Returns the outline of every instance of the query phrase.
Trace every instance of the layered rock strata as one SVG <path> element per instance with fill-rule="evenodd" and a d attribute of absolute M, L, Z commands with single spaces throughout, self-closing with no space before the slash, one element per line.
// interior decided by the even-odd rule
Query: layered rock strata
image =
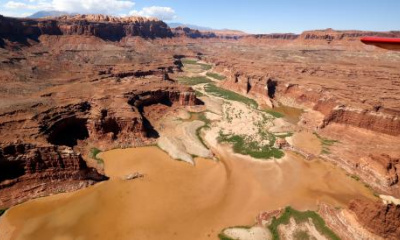
<path fill-rule="evenodd" d="M 335 40 L 343 46 L 332 45 L 321 47 L 324 40 L 315 38 L 316 44 L 308 45 L 297 39 L 287 46 L 272 44 L 265 46 L 254 47 L 246 42 L 235 44 L 212 43 L 209 47 L 201 44 L 196 45 L 203 55 L 198 57 L 215 64 L 215 71 L 228 77 L 219 85 L 257 100 L 260 104 L 275 107 L 282 105 L 305 109 L 299 125 L 322 135 L 321 140 L 327 139 L 336 140 L 322 156 L 346 169 L 351 174 L 359 178 L 378 192 L 400 196 L 397 167 L 400 150 L 400 114 L 399 110 L 400 73 L 397 67 L 399 60 L 398 53 L 363 46 L 357 39 L 361 35 L 370 33 L 358 32 L 354 33 L 344 32 L 341 38 L 337 32 L 329 30 L 327 34 L 335 34 Z M 396 36 L 397 31 L 386 36 Z"/>
<path fill-rule="evenodd" d="M 152 19 L 137 17 L 118 18 L 100 15 L 79 15 L 75 16 L 67 16 L 43 19 L 17 19 L 0 16 L 0 38 L 6 39 L 10 41 L 17 41 L 23 43 L 28 44 L 29 40 L 38 41 L 40 36 L 45 35 L 77 35 L 94 36 L 104 40 L 115 41 L 119 41 L 125 37 L 130 36 L 137 36 L 145 38 L 159 38 L 172 37 L 173 35 L 171 31 L 165 23 L 156 19 Z"/>
<path fill-rule="evenodd" d="M 93 18 L 89 16 L 79 17 L 36 20 L 21 20 L 2 18 L 1 24 L 18 24 L 25 25 L 21 32 L 15 27 L 17 35 L 7 31 L 12 28 L 1 28 L 4 41 L 9 41 L 9 45 L 0 51 L 0 142 L 0 210 L 30 199 L 55 193 L 76 190 L 107 179 L 104 175 L 100 158 L 92 155 L 93 149 L 106 150 L 114 148 L 137 146 L 154 143 L 158 135 L 147 116 L 146 107 L 155 104 L 163 104 L 169 107 L 192 105 L 199 103 L 192 89 L 178 84 L 169 76 L 180 69 L 179 62 L 174 58 L 175 52 L 168 49 L 161 51 L 158 42 L 146 41 L 136 36 L 163 36 L 152 23 L 157 24 L 157 20 L 137 19 L 110 19 L 106 17 Z M 136 33 L 117 44 L 99 36 L 103 25 L 107 28 L 123 25 L 126 27 L 135 26 L 142 32 Z M 29 48 L 13 37 L 26 36 L 32 34 L 39 37 L 39 41 L 30 42 Z M 59 35 L 52 35 L 51 29 L 41 29 L 50 21 L 63 31 Z M 150 33 L 145 33 L 147 27 Z"/>
<path fill-rule="evenodd" d="M 91 148 L 98 148 L 105 150 L 116 147 L 130 147 L 153 143 L 157 134 L 144 114 L 144 107 L 155 104 L 174 105 L 195 105 L 197 101 L 193 90 L 159 78 L 142 80 L 136 80 L 132 78 L 124 78 L 120 83 L 115 85 L 115 79 L 104 80 L 96 85 L 88 83 L 80 83 L 82 91 L 72 92 L 66 86 L 65 93 L 53 98 L 53 104 L 44 103 L 22 110 L 17 110 L 10 112 L 3 112 L 0 117 L 1 130 L 0 157 L 1 172 L 0 185 L 0 207 L 7 207 L 41 194 L 79 188 L 107 179 L 94 168 L 88 166 L 84 159 L 90 159 L 89 154 Z M 90 88 L 98 94 L 87 97 L 84 88 Z M 48 95 L 53 89 L 48 89 L 44 95 Z M 72 183 L 66 188 L 62 186 L 68 182 Z M 36 191 L 39 187 L 42 191 Z M 96 166 L 92 161 L 91 165 Z M 76 96 L 71 97 L 71 93 Z"/>
<path fill-rule="evenodd" d="M 375 202 L 368 201 L 364 200 L 355 200 L 350 203 L 349 209 L 356 214 L 358 221 L 367 229 L 371 232 L 385 239 L 395 240 L 400 238 L 400 205 L 392 204 L 385 204 L 379 201 Z"/>

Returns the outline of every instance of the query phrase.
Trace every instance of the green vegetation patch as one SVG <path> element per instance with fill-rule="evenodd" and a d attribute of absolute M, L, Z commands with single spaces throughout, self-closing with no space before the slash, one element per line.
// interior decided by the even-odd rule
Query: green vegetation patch
<path fill-rule="evenodd" d="M 223 233 L 220 233 L 218 236 L 220 240 L 236 240 L 234 239 L 230 237 L 229 237 Z"/>
<path fill-rule="evenodd" d="M 209 120 L 206 116 L 204 112 L 203 112 L 201 113 L 200 113 L 198 118 L 199 120 L 204 122 L 205 124 L 204 126 L 199 128 L 196 130 L 196 134 L 198 138 L 205 148 L 206 147 L 208 150 L 208 147 L 201 136 L 201 133 L 202 129 L 210 128 L 211 120 Z"/>
<path fill-rule="evenodd" d="M 212 69 L 212 65 L 200 63 L 198 63 L 198 60 L 190 59 L 182 59 L 182 63 L 185 65 L 197 65 L 201 67 L 203 71 L 204 70 L 207 71 L 211 69 Z"/>
<path fill-rule="evenodd" d="M 273 145 L 275 142 L 275 137 L 271 134 L 272 139 L 269 145 L 260 145 L 258 141 L 255 141 L 246 136 L 223 134 L 221 131 L 217 141 L 221 142 L 229 143 L 233 144 L 233 148 L 234 152 L 244 155 L 248 155 L 254 158 L 261 159 L 281 158 L 284 156 L 284 152 L 280 150 L 273 147 Z"/>
<path fill-rule="evenodd" d="M 329 147 L 335 144 L 335 143 L 339 143 L 339 141 L 337 140 L 333 140 L 325 138 L 324 138 L 318 134 L 319 133 L 314 132 L 314 135 L 320 140 L 322 145 L 322 149 L 321 154 L 330 154 L 330 152 Z"/>
<path fill-rule="evenodd" d="M 284 139 L 288 137 L 291 137 L 295 134 L 292 132 L 288 132 L 286 133 L 278 134 L 276 133 L 274 134 L 275 136 L 276 137 Z"/>
<path fill-rule="evenodd" d="M 293 209 L 292 207 L 287 207 L 282 215 L 278 218 L 273 218 L 271 224 L 268 228 L 271 232 L 274 240 L 279 240 L 280 238 L 278 228 L 281 224 L 285 225 L 289 224 L 290 218 L 294 218 L 295 222 L 299 224 L 309 221 L 311 219 L 316 229 L 323 235 L 332 240 L 338 240 L 340 239 L 332 230 L 327 227 L 325 222 L 316 212 L 310 211 L 301 212 Z"/>
<path fill-rule="evenodd" d="M 197 64 L 198 60 L 190 59 L 183 59 L 180 61 L 184 64 L 193 64 L 193 65 Z"/>
<path fill-rule="evenodd" d="M 258 108 L 258 105 L 256 101 L 250 98 L 248 98 L 232 91 L 217 87 L 216 85 L 212 84 L 207 84 L 205 87 L 205 91 L 208 93 L 213 95 L 219 97 L 229 100 L 241 102 L 254 108 Z"/>
<path fill-rule="evenodd" d="M 314 135 L 321 140 L 322 145 L 328 146 L 332 146 L 334 144 L 340 142 L 337 140 L 332 140 L 325 138 L 324 138 L 318 134 L 319 133 L 314 132 Z"/>
<path fill-rule="evenodd" d="M 183 84 L 187 85 L 192 86 L 200 84 L 208 83 L 212 82 L 211 80 L 206 77 L 200 76 L 196 76 L 198 77 L 182 77 L 178 78 L 178 81 Z"/>
<path fill-rule="evenodd" d="M 212 69 L 212 65 L 199 63 L 197 65 L 201 66 L 202 69 L 206 71 L 207 71 Z"/>
<path fill-rule="evenodd" d="M 103 159 L 99 158 L 97 155 L 102 152 L 100 149 L 96 148 L 92 148 L 90 151 L 90 156 L 91 158 L 96 160 L 98 164 L 104 164 L 104 163 Z"/>
<path fill-rule="evenodd" d="M 210 121 L 206 116 L 205 112 L 201 112 L 203 113 L 200 113 L 198 119 L 201 121 L 205 122 L 206 126 L 205 124 L 205 127 L 209 127 L 211 123 L 211 119 Z"/>
<path fill-rule="evenodd" d="M 357 181 L 360 181 L 360 177 L 356 175 L 351 175 L 351 178 Z"/>
<path fill-rule="evenodd" d="M 295 232 L 293 237 L 295 238 L 293 239 L 300 240 L 309 240 L 313 239 L 309 234 L 307 231 L 299 230 Z"/>
<path fill-rule="evenodd" d="M 195 93 L 197 98 L 198 97 L 202 97 L 205 95 L 201 92 L 196 90 Z"/>
<path fill-rule="evenodd" d="M 205 74 L 207 75 L 207 76 L 218 80 L 222 80 L 226 79 L 226 77 L 218 74 L 216 73 L 209 72 Z"/>
<path fill-rule="evenodd" d="M 264 110 L 265 112 L 271 115 L 276 118 L 283 118 L 285 115 L 279 112 L 278 112 L 271 110 Z"/>

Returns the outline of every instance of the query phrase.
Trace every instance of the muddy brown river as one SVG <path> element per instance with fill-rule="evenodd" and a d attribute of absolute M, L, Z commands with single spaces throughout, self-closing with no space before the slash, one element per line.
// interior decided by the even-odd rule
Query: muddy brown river
<path fill-rule="evenodd" d="M 279 161 L 256 161 L 235 155 L 223 147 L 217 152 L 221 160 L 196 159 L 196 166 L 171 159 L 168 155 L 156 147 L 138 148 L 112 151 L 101 154 L 105 161 L 105 173 L 111 177 L 110 181 L 73 193 L 62 194 L 34 200 L 12 208 L 0 220 L 0 239 L 59 240 L 100 240 L 117 239 L 121 240 L 136 239 L 216 239 L 219 232 L 226 227 L 253 224 L 258 213 L 283 207 L 290 205 L 301 210 L 308 209 L 316 210 L 319 202 L 323 201 L 339 207 L 344 207 L 351 199 L 364 197 L 373 198 L 369 190 L 336 167 L 318 160 L 306 161 L 295 154 L 287 153 L 285 158 Z M 123 180 L 123 177 L 134 172 L 144 173 L 144 178 L 131 181 Z"/>

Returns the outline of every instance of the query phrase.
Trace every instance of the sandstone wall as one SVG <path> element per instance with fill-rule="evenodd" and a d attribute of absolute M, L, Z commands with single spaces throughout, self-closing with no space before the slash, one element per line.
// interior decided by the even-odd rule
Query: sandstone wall
<path fill-rule="evenodd" d="M 400 239 L 400 205 L 390 204 L 387 205 L 380 202 L 372 202 L 365 200 L 354 200 L 349 204 L 349 209 L 354 212 L 357 216 L 358 221 L 366 228 L 373 233 L 377 234 L 385 239 L 395 240 L 396 239 Z"/>
<path fill-rule="evenodd" d="M 151 19 L 130 19 L 123 21 L 112 21 L 109 19 L 98 19 L 91 17 L 69 18 L 41 19 L 17 19 L 0 16 L 0 38 L 25 43 L 31 40 L 37 41 L 41 35 L 82 35 L 99 37 L 104 40 L 115 41 L 119 41 L 123 38 L 129 36 L 137 36 L 145 38 L 161 38 L 172 37 L 173 35 L 168 26 L 162 21 Z"/>
<path fill-rule="evenodd" d="M 396 136 L 400 136 L 400 118 L 399 116 L 376 112 L 361 110 L 363 109 L 354 109 L 342 107 L 335 107 L 326 116 L 323 123 L 322 127 L 329 125 L 332 122 L 353 126 L 370 130 L 391 135 Z"/>
<path fill-rule="evenodd" d="M 193 90 L 189 87 L 180 85 L 169 79 L 168 72 L 176 70 L 168 65 L 161 67 L 156 64 L 148 70 L 144 67 L 133 69 L 126 71 L 125 67 L 113 69 L 105 72 L 101 71 L 91 79 L 78 81 L 73 84 L 67 82 L 54 87 L 50 86 L 37 94 L 25 95 L 32 98 L 33 104 L 28 101 L 26 105 L 11 104 L 0 109 L 0 209 L 8 207 L 33 198 L 59 192 L 72 191 L 108 179 L 102 173 L 102 165 L 90 156 L 91 149 L 96 148 L 104 151 L 115 148 L 141 146 L 154 143 L 157 135 L 144 111 L 145 106 L 161 104 L 171 107 L 200 104 Z M 174 61 L 172 56 L 170 61 Z"/>
<path fill-rule="evenodd" d="M 320 88 L 313 89 L 297 84 L 291 84 L 285 79 L 276 78 L 267 73 L 263 75 L 259 74 L 250 73 L 227 67 L 223 64 L 219 65 L 217 63 L 216 70 L 228 76 L 227 81 L 223 83 L 223 86 L 234 91 L 251 96 L 258 100 L 262 104 L 273 106 L 274 101 L 279 101 L 287 105 L 295 107 L 306 107 L 311 108 L 324 114 L 325 118 L 321 125 L 322 128 L 327 126 L 331 123 L 339 123 L 370 130 L 395 136 L 400 136 L 400 113 L 378 107 L 374 109 L 365 109 L 343 105 L 340 100 L 333 97 L 327 92 L 323 92 Z"/>

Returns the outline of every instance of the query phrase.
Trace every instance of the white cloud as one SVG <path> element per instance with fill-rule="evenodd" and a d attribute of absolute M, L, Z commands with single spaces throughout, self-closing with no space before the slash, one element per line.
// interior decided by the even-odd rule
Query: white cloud
<path fill-rule="evenodd" d="M 29 6 L 27 4 L 20 2 L 9 1 L 9 3 L 8 1 L 5 5 L 5 8 L 10 9 L 28 8 Z"/>
<path fill-rule="evenodd" d="M 175 10 L 169 7 L 152 6 L 150 7 L 146 7 L 139 11 L 137 11 L 135 10 L 130 12 L 130 15 L 140 16 L 149 17 L 155 17 L 161 20 L 171 20 L 175 18 L 176 18 L 175 11 Z"/>
<path fill-rule="evenodd" d="M 131 10 L 135 4 L 133 1 L 123 0 L 29 0 L 27 1 L 9 1 L 4 4 L 5 9 L 17 11 L 36 10 L 54 10 L 70 12 L 75 13 L 90 13 L 117 14 L 123 11 L 127 12 Z"/>
<path fill-rule="evenodd" d="M 117 13 L 123 10 L 130 9 L 134 7 L 135 3 L 131 1 L 113 0 L 53 0 L 52 5 L 55 10 L 70 12 L 83 13 L 99 13 L 112 14 Z"/>
<path fill-rule="evenodd" d="M 25 17 L 31 15 L 31 13 L 20 12 L 4 10 L 0 10 L 0 15 L 11 17 Z"/>
<path fill-rule="evenodd" d="M 51 4 L 48 2 L 44 0 L 29 0 L 30 3 L 29 4 L 22 2 L 13 1 L 9 1 L 3 6 L 7 9 L 18 10 L 44 10 L 51 9 Z"/>
<path fill-rule="evenodd" d="M 134 10 L 135 2 L 128 0 L 12 0 L 7 2 L 3 5 L 4 9 L 1 12 L 14 16 L 19 16 L 26 15 L 28 11 L 31 13 L 42 10 L 55 10 L 73 13 L 90 14 L 107 14 L 119 16 L 123 16 L 132 15 L 148 17 L 155 17 L 162 20 L 171 20 L 176 18 L 175 10 L 170 7 L 153 6 L 144 8 L 140 10 Z"/>

